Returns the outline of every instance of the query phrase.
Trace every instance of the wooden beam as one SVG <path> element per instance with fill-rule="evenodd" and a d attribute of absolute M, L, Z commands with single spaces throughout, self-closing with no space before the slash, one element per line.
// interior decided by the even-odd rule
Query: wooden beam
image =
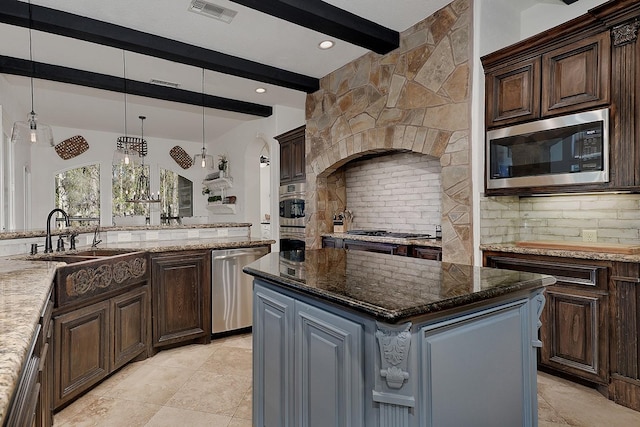
<path fill-rule="evenodd" d="M 319 90 L 319 79 L 307 76 L 181 42 L 105 22 L 31 4 L 32 12 L 31 25 L 33 29 L 135 52 L 193 66 L 305 92 L 311 93 Z M 25 27 L 29 27 L 29 4 L 15 0 L 0 0 L 0 22 Z"/>
<path fill-rule="evenodd" d="M 231 0 L 231 1 L 290 22 L 337 38 L 362 47 L 380 54 L 385 54 L 399 47 L 399 33 L 356 15 L 319 0 Z M 394 8 L 394 3 L 390 2 L 389 7 Z M 391 9 L 388 13 L 394 13 Z"/>
<path fill-rule="evenodd" d="M 151 98 L 199 106 L 204 106 L 210 108 L 261 117 L 268 117 L 272 115 L 272 107 L 253 103 L 205 94 L 190 91 L 131 80 L 103 74 L 43 63 L 5 56 L 0 56 L 0 73 L 24 76 L 123 93 L 126 86 L 126 93 Z"/>

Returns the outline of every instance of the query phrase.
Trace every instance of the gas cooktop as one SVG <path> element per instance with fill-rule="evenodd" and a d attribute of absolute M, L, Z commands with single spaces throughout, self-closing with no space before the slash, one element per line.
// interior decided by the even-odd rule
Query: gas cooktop
<path fill-rule="evenodd" d="M 436 237 L 429 234 L 423 233 L 415 233 L 395 232 L 391 232 L 384 230 L 349 230 L 346 234 L 366 236 L 385 237 L 395 238 L 414 239 L 435 239 Z"/>

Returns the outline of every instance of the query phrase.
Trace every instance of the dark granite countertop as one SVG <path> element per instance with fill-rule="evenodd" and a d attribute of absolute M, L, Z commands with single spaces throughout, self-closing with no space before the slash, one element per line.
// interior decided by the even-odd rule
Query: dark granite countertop
<path fill-rule="evenodd" d="M 344 233 L 325 233 L 320 236 L 323 237 L 332 237 L 332 238 L 367 242 L 384 243 L 405 245 L 422 246 L 440 248 L 442 248 L 442 239 L 424 238 L 398 238 L 383 236 L 371 236 L 354 234 Z"/>
<path fill-rule="evenodd" d="M 347 251 L 340 249 L 307 250 L 304 254 L 304 261 L 300 261 L 302 254 L 298 252 L 271 253 L 245 267 L 244 271 L 256 277 L 268 280 L 286 288 L 359 311 L 376 319 L 391 323 L 398 323 L 413 317 L 461 307 L 469 304 L 503 296 L 520 291 L 531 290 L 556 283 L 552 276 L 449 263 L 361 251 Z M 303 273 L 298 276 L 289 275 L 292 270 Z"/>

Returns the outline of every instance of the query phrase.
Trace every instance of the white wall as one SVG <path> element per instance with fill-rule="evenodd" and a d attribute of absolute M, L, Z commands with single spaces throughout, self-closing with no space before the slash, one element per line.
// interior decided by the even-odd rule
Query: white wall
<path fill-rule="evenodd" d="M 233 188 L 228 191 L 228 195 L 233 195 L 237 197 L 236 215 L 215 215 L 214 222 L 249 222 L 253 225 L 251 229 L 252 236 L 259 237 L 260 233 L 261 210 L 260 205 L 260 179 L 259 156 L 263 149 L 265 140 L 269 147 L 271 164 L 270 168 L 271 176 L 271 200 L 272 235 L 276 239 L 279 233 L 277 224 L 279 179 L 279 144 L 273 137 L 304 124 L 305 122 L 304 110 L 280 106 L 274 106 L 273 115 L 268 118 L 245 123 L 232 130 L 209 145 L 208 152 L 212 154 L 217 158 L 218 154 L 226 153 L 229 159 L 229 172 L 233 179 Z M 279 250 L 276 245 L 273 250 Z"/>
<path fill-rule="evenodd" d="M 521 39 L 523 39 L 537 34 L 575 18 L 585 13 L 590 9 L 606 2 L 609 0 L 581 0 L 568 5 L 559 0 L 552 1 L 536 2 L 533 6 L 523 11 L 520 19 L 521 25 Z"/>

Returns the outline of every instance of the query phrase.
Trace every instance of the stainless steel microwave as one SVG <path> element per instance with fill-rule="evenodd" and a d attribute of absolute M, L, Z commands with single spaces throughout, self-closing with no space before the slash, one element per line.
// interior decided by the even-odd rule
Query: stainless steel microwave
<path fill-rule="evenodd" d="M 488 131 L 486 141 L 486 189 L 494 189 L 598 183 L 609 182 L 609 109 L 605 108 L 536 121 Z"/>

